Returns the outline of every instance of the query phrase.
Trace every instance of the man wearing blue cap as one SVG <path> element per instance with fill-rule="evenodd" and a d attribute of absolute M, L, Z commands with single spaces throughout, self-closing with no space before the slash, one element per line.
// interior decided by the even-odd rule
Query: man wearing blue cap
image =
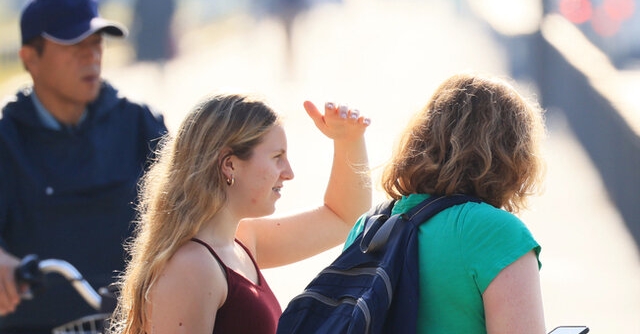
<path fill-rule="evenodd" d="M 120 24 L 98 17 L 96 0 L 30 0 L 21 13 L 22 46 L 19 55 L 34 84 L 18 92 L 14 98 L 3 107 L 0 127 L 0 333 L 51 333 L 51 328 L 94 312 L 61 277 L 52 275 L 44 292 L 32 300 L 20 300 L 13 273 L 19 259 L 29 254 L 37 254 L 41 259 L 56 258 L 65 260 L 76 266 L 93 287 L 106 286 L 124 265 L 123 241 L 128 237 L 135 214 L 136 184 L 151 156 L 160 136 L 167 131 L 162 117 L 143 105 L 135 104 L 120 96 L 114 88 L 101 79 L 101 61 L 103 50 L 103 35 L 124 36 L 128 33 Z"/>

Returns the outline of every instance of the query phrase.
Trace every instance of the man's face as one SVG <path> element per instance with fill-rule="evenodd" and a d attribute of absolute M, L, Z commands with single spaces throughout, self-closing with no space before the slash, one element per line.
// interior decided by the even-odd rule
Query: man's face
<path fill-rule="evenodd" d="M 99 32 L 74 45 L 63 45 L 45 39 L 43 52 L 29 63 L 28 68 L 34 80 L 34 85 L 39 96 L 57 100 L 62 103 L 86 104 L 94 100 L 97 96 L 100 88 L 101 62 L 103 50 L 103 38 Z"/>

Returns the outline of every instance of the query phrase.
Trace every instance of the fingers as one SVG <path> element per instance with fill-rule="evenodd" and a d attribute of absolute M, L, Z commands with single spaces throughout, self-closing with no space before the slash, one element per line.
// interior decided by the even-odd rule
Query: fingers
<path fill-rule="evenodd" d="M 344 104 L 339 104 L 332 102 L 325 103 L 324 108 L 324 114 L 319 111 L 315 104 L 309 101 L 305 101 L 303 105 L 307 113 L 312 119 L 319 130 L 326 136 L 334 140 L 345 140 L 349 141 L 354 140 L 358 140 L 363 136 L 366 129 L 371 123 L 370 119 L 361 115 L 358 109 L 350 108 Z"/>
<path fill-rule="evenodd" d="M 20 301 L 20 297 L 18 293 L 14 276 L 15 268 L 18 264 L 17 260 L 7 256 L 3 253 L 0 259 L 0 315 L 5 315 L 14 311 Z"/>
<path fill-rule="evenodd" d="M 361 117 L 359 110 L 350 108 L 346 105 L 342 104 L 337 104 L 333 102 L 327 102 L 325 105 L 325 114 L 328 116 L 335 116 L 341 119 L 347 119 L 348 121 L 360 124 L 367 126 L 371 123 L 370 119 L 366 117 Z"/>
<path fill-rule="evenodd" d="M 3 278 L 0 284 L 0 316 L 3 316 L 13 312 L 19 303 L 20 299 L 16 289 L 15 283 L 11 279 L 7 279 Z"/>
<path fill-rule="evenodd" d="M 357 120 L 359 118 L 360 114 L 359 110 L 355 109 L 351 110 L 351 108 L 348 113 L 348 118 L 351 120 Z"/>
<path fill-rule="evenodd" d="M 356 141 L 361 140 L 367 127 L 371 122 L 369 118 L 362 116 L 358 110 L 354 108 L 350 108 L 345 104 L 338 104 L 334 102 L 327 102 L 324 106 L 324 113 L 321 113 L 315 105 L 309 101 L 304 101 L 304 107 L 309 116 L 312 118 L 317 128 L 326 136 L 331 139 L 338 141 Z"/>
<path fill-rule="evenodd" d="M 309 101 L 305 101 L 303 105 L 307 113 L 312 119 L 317 128 L 325 135 L 331 138 L 330 130 L 327 124 L 324 116 L 313 103 Z"/>
<path fill-rule="evenodd" d="M 304 107 L 307 112 L 312 119 L 320 118 L 323 116 L 322 115 L 315 105 L 310 101 L 305 101 L 303 104 Z"/>
<path fill-rule="evenodd" d="M 338 115 L 341 119 L 345 119 L 347 118 L 349 113 L 349 109 L 348 106 L 342 104 L 337 106 L 337 111 Z M 333 105 L 333 103 L 328 103 L 331 105 Z"/>

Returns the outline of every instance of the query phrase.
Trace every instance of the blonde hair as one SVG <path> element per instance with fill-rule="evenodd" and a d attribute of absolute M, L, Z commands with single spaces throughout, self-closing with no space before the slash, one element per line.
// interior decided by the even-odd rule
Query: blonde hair
<path fill-rule="evenodd" d="M 473 195 L 494 206 L 514 213 L 525 207 L 528 195 L 538 192 L 544 168 L 540 153 L 540 142 L 545 134 L 543 112 L 537 104 L 527 101 L 505 80 L 470 74 L 459 74 L 449 78 L 439 86 L 426 106 L 416 115 L 403 134 L 393 158 L 383 171 L 382 186 L 389 196 L 397 199 L 404 195 L 419 193 L 446 195 L 457 193 Z"/>
<path fill-rule="evenodd" d="M 119 279 L 120 295 L 111 325 L 111 333 L 143 334 L 147 321 L 148 294 L 167 262 L 179 248 L 194 236 L 203 224 L 211 219 L 225 204 L 227 183 L 220 166 L 226 156 L 220 156 L 226 151 L 244 160 L 250 159 L 254 147 L 260 143 L 265 133 L 280 121 L 276 113 L 265 104 L 241 95 L 217 95 L 205 100 L 194 108 L 183 121 L 174 138 L 165 137 L 161 143 L 158 158 L 141 180 L 139 218 L 135 226 L 135 237 L 125 245 L 131 256 L 124 273 Z"/>

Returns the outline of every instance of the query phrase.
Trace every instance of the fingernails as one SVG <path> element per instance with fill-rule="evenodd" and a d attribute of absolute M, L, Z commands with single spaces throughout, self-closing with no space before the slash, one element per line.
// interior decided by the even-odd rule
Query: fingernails
<path fill-rule="evenodd" d="M 334 110 L 335 108 L 335 104 L 332 102 L 329 102 L 325 103 L 325 108 L 328 109 Z"/>
<path fill-rule="evenodd" d="M 344 119 L 348 118 L 347 117 L 348 111 L 348 107 L 344 105 L 340 105 L 339 108 L 339 116 Z"/>
<path fill-rule="evenodd" d="M 352 110 L 349 116 L 350 118 L 354 120 L 358 118 L 359 116 L 359 111 L 357 110 Z"/>
<path fill-rule="evenodd" d="M 364 117 L 363 122 L 365 125 L 369 125 L 371 124 L 371 120 L 369 118 L 365 118 Z"/>

